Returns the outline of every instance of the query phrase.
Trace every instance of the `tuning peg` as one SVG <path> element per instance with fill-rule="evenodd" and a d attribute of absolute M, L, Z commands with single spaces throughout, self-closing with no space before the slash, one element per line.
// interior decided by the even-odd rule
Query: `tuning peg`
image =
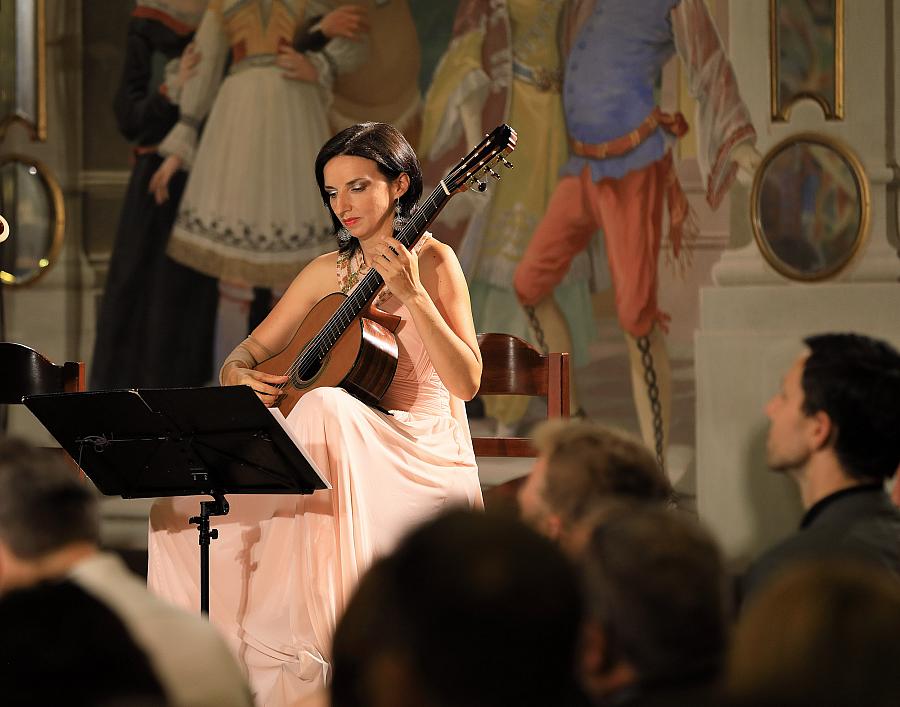
<path fill-rule="evenodd" d="M 485 168 L 488 174 L 489 174 L 497 180 L 500 180 L 501 176 L 501 175 L 489 167 Z"/>
<path fill-rule="evenodd" d="M 500 155 L 498 159 L 499 159 L 500 163 L 501 161 L 505 167 L 512 169 L 515 166 L 510 162 L 502 155 Z"/>
<path fill-rule="evenodd" d="M 475 177 L 474 182 L 476 189 L 480 192 L 484 192 L 487 188 L 487 183 L 476 178 Z"/>

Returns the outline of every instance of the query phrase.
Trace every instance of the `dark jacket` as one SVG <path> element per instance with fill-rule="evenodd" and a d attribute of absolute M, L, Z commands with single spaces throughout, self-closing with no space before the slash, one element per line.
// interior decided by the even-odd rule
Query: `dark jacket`
<path fill-rule="evenodd" d="M 834 493 L 819 501 L 808 510 L 797 532 L 759 557 L 751 566 L 742 580 L 740 590 L 742 601 L 752 594 L 779 572 L 799 561 L 828 558 L 845 558 L 860 559 L 880 565 L 900 575 L 900 511 L 891 502 L 881 484 L 864 484 Z"/>

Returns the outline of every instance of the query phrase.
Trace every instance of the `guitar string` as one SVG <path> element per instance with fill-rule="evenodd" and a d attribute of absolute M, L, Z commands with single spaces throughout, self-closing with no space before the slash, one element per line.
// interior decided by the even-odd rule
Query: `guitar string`
<path fill-rule="evenodd" d="M 368 300 L 384 282 L 379 273 L 374 270 L 370 270 L 353 292 L 339 307 L 324 326 L 309 342 L 291 364 L 285 374 L 289 380 L 275 385 L 280 391 L 290 382 L 297 371 L 307 368 L 315 360 L 321 363 L 355 317 L 361 312 Z M 410 222 L 395 237 L 408 247 L 413 239 L 408 237 L 408 231 L 414 231 L 416 240 L 427 226 L 428 220 L 434 216 L 440 206 L 437 202 L 437 197 L 442 197 L 442 201 L 446 201 L 449 197 L 440 186 L 428 198 L 411 218 Z M 493 152 L 466 180 L 472 179 L 483 172 L 492 163 L 497 152 Z M 452 181 L 457 168 L 444 181 Z M 419 225 L 415 222 L 424 217 L 425 223 Z M 434 209 L 433 213 L 425 215 L 427 209 Z M 351 315 L 349 310 L 357 309 L 356 313 Z M 331 339 L 323 349 L 326 338 Z"/>
<path fill-rule="evenodd" d="M 333 346 L 345 329 L 364 307 L 367 301 L 384 282 L 378 272 L 371 269 L 356 288 L 339 307 L 320 331 L 315 335 L 294 360 L 286 373 L 288 381 L 275 385 L 281 390 L 293 377 L 298 370 L 304 369 L 317 358 L 319 363 L 327 356 L 328 348 L 323 349 L 323 344 L 329 339 L 328 347 Z M 407 231 L 413 231 L 417 239 L 420 235 L 419 231 L 427 227 L 427 222 L 434 212 L 426 215 L 426 211 L 433 209 L 437 210 L 436 196 L 445 196 L 441 189 L 436 191 L 426 200 L 413 216 L 410 222 L 400 231 L 397 238 L 408 247 L 412 240 Z M 417 224 L 417 220 L 425 220 L 421 225 Z M 347 310 L 358 310 L 355 314 Z"/>
<path fill-rule="evenodd" d="M 364 307 L 368 300 L 383 283 L 381 276 L 374 270 L 368 273 L 360 284 L 348 298 L 342 303 L 322 329 L 304 348 L 300 355 L 296 357 L 287 371 L 288 381 L 275 385 L 279 390 L 283 389 L 297 371 L 305 368 L 312 363 L 314 359 L 321 363 L 348 326 Z M 421 235 L 419 231 L 424 230 L 429 219 L 433 217 L 434 213 L 425 217 L 426 224 L 418 225 L 414 223 L 429 209 L 439 210 L 436 197 L 448 197 L 448 194 L 441 194 L 442 189 L 436 189 L 412 218 L 410 222 L 396 237 L 408 247 L 412 239 L 408 238 L 407 231 L 414 230 L 417 238 Z M 482 162 L 480 167 L 466 179 L 470 179 L 481 173 L 493 160 L 494 153 Z M 348 310 L 359 309 L 356 313 L 351 315 Z M 327 338 L 331 339 L 323 348 Z M 452 181 L 452 176 L 447 178 Z"/>

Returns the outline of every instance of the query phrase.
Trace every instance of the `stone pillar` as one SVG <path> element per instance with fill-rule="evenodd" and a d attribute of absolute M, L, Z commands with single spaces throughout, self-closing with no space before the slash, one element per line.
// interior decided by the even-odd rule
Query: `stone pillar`
<path fill-rule="evenodd" d="M 789 281 L 766 263 L 753 239 L 750 221 L 749 184 L 737 184 L 732 194 L 731 245 L 713 269 L 713 285 L 701 290 L 700 324 L 695 336 L 698 512 L 722 542 L 728 556 L 740 564 L 795 529 L 802 512 L 793 482 L 765 468 L 766 419 L 762 407 L 778 388 L 782 376 L 802 347 L 802 337 L 823 331 L 854 331 L 884 339 L 900 347 L 900 261 L 897 254 L 896 143 L 898 120 L 894 39 L 900 29 L 894 0 L 868 0 L 864 3 L 845 2 L 844 31 L 844 119 L 827 121 L 819 105 L 808 99 L 794 105 L 787 122 L 771 121 L 769 38 L 769 2 L 732 2 L 730 8 L 730 55 L 759 136 L 758 148 L 764 155 L 772 146 L 791 135 L 811 131 L 835 138 L 851 149 L 861 161 L 870 185 L 871 217 L 868 238 L 852 263 L 835 277 L 812 285 Z"/>
<path fill-rule="evenodd" d="M 65 210 L 65 230 L 62 250 L 57 260 L 40 279 L 23 286 L 4 286 L 3 295 L 6 318 L 6 339 L 29 345 L 56 363 L 71 360 L 86 360 L 91 342 L 85 333 L 93 330 L 93 310 L 90 292 L 92 276 L 82 252 L 81 206 L 79 176 L 81 155 L 81 63 L 80 0 L 69 2 L 46 2 L 46 62 L 47 140 L 34 143 L 22 125 L 15 124 L 10 127 L 0 148 L 1 153 L 18 153 L 41 162 L 57 180 L 62 192 Z M 56 445 L 54 441 L 39 422 L 22 406 L 10 406 L 8 434 L 23 436 L 39 444 Z"/>

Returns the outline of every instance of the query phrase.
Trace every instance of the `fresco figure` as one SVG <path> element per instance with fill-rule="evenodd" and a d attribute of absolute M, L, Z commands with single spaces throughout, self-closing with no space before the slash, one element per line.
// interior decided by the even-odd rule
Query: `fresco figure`
<path fill-rule="evenodd" d="M 419 38 L 407 0 L 356 0 L 366 10 L 368 47 L 365 63 L 355 70 L 342 73 L 337 77 L 333 89 L 334 96 L 330 108 L 330 124 L 334 132 L 359 122 L 374 121 L 389 123 L 402 132 L 412 145 L 416 146 L 421 128 L 422 99 L 418 83 L 421 62 Z"/>
<path fill-rule="evenodd" d="M 170 186 L 170 201 L 158 206 L 148 191 L 149 182 L 163 160 L 156 147 L 178 120 L 181 89 L 201 58 L 190 44 L 206 6 L 206 0 L 139 0 L 129 21 L 124 64 L 113 107 L 120 132 L 133 144 L 133 166 L 120 217 L 99 313 L 89 384 L 91 389 L 204 385 L 212 379 L 212 339 L 218 295 L 215 279 L 171 260 L 165 251 L 184 187 L 185 174 L 176 175 Z"/>
<path fill-rule="evenodd" d="M 458 7 L 451 44 L 438 65 L 426 99 L 421 152 L 428 157 L 429 182 L 447 171 L 466 145 L 474 145 L 496 125 L 507 121 L 519 134 L 514 164 L 487 193 L 459 198 L 444 211 L 451 213 L 442 226 L 462 219 L 466 224 L 460 244 L 456 246 L 469 283 L 477 331 L 506 332 L 538 343 L 512 288 L 513 274 L 547 205 L 568 152 L 561 96 L 562 72 L 558 35 L 566 0 L 506 0 L 491 3 L 463 0 Z M 555 286 L 556 299 L 548 300 L 538 313 L 549 350 L 574 352 L 575 362 L 586 362 L 588 342 L 594 331 L 589 289 L 590 268 L 586 254 L 577 257 L 565 280 Z M 519 396 L 491 396 L 485 400 L 486 412 L 504 425 L 511 425 L 523 415 L 529 399 Z M 469 210 L 461 214 L 458 205 L 466 204 Z"/>
<path fill-rule="evenodd" d="M 663 464 L 669 425 L 671 398 L 669 363 L 663 335 L 669 318 L 657 304 L 658 261 L 662 238 L 663 207 L 668 204 L 670 247 L 678 259 L 692 231 L 689 207 L 674 170 L 671 146 L 688 128 L 683 116 L 663 114 L 656 102 L 654 88 L 662 68 L 676 52 L 689 78 L 690 91 L 699 104 L 696 122 L 699 167 L 706 183 L 708 204 L 715 209 L 732 183 L 739 165 L 751 173 L 759 162 L 750 115 L 739 94 L 736 79 L 704 0 L 578 0 L 572 2 L 565 29 L 566 59 L 563 99 L 571 154 L 542 218 L 515 272 L 514 287 L 523 306 L 541 308 L 564 277 L 576 255 L 587 248 L 596 230 L 602 227 L 614 288 L 617 313 L 628 343 L 634 397 L 642 436 Z"/>
<path fill-rule="evenodd" d="M 308 17 L 324 15 L 323 24 L 332 16 L 333 4 L 322 0 L 212 0 L 197 32 L 196 42 L 201 58 L 196 74 L 183 87 L 180 120 L 159 146 L 166 158 L 150 186 L 159 202 L 166 200 L 168 182 L 179 169 L 191 171 L 169 244 L 168 253 L 179 262 L 221 280 L 215 359 L 219 362 L 246 334 L 254 286 L 282 291 L 302 267 L 330 247 L 331 225 L 309 168 L 319 147 L 330 134 L 327 116 L 328 93 L 338 72 L 354 68 L 365 54 L 365 42 L 338 36 L 319 52 L 298 53 L 292 46 L 297 30 Z M 232 62 L 223 80 L 223 69 L 230 50 Z M 197 135 L 200 122 L 208 115 L 202 138 Z"/>

